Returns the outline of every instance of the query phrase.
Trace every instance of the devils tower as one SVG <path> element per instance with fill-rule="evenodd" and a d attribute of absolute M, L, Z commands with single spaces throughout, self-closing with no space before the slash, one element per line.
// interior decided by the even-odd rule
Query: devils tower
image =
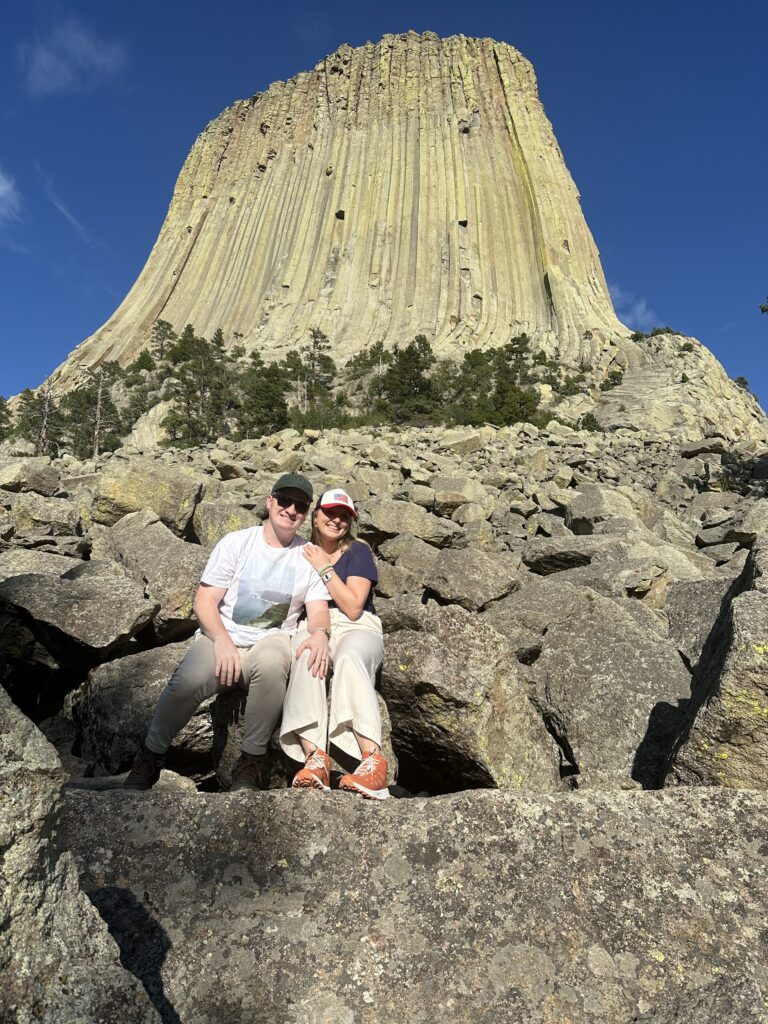
<path fill-rule="evenodd" d="M 590 389 L 556 413 L 572 421 L 594 408 L 602 424 L 695 438 L 716 429 L 734 437 L 768 438 L 768 422 L 753 397 L 736 386 L 705 347 L 668 335 L 637 346 L 615 315 L 597 250 L 580 208 L 579 197 L 540 101 L 532 65 L 512 46 L 492 40 L 409 32 L 356 48 L 342 46 L 313 69 L 230 106 L 200 134 L 181 170 L 164 224 L 140 276 L 112 317 L 70 355 L 52 377 L 63 390 L 76 385 L 82 368 L 93 370 L 105 359 L 130 364 L 148 344 L 153 323 L 162 318 L 180 332 L 187 323 L 208 338 L 221 326 L 227 341 L 276 359 L 305 341 L 310 327 L 326 333 L 339 363 L 376 341 L 389 348 L 425 334 L 437 355 L 460 358 L 467 349 L 500 346 L 521 333 L 565 368 L 587 369 Z M 603 397 L 598 387 L 614 369 L 624 374 L 622 387 Z"/>
<path fill-rule="evenodd" d="M 278 354 L 304 338 L 310 325 L 325 330 L 338 353 L 350 354 L 377 340 L 390 347 L 423 331 L 442 354 L 501 344 L 520 331 L 574 356 L 623 329 L 614 314 L 594 242 L 582 214 L 577 193 L 538 97 L 533 67 L 514 47 L 490 40 L 408 33 L 355 49 L 344 46 L 310 70 L 229 107 L 199 136 L 180 174 L 165 222 L 141 276 L 110 320 L 78 349 L 75 358 L 88 364 L 103 358 L 133 359 L 146 341 L 154 319 L 166 319 L 179 329 L 189 322 L 207 336 L 220 325 L 227 336 L 238 331 L 245 345 Z M 584 331 L 593 333 L 593 345 L 584 345 Z"/>

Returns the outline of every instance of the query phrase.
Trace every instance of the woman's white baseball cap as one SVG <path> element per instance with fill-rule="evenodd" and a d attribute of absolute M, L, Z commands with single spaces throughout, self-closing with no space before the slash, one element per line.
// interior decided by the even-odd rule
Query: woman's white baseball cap
<path fill-rule="evenodd" d="M 325 492 L 321 495 L 316 504 L 316 508 L 320 508 L 324 511 L 331 511 L 335 509 L 344 510 L 350 513 L 352 517 L 357 518 L 357 514 L 352 500 L 348 494 L 344 491 L 339 489 L 333 489 Z"/>

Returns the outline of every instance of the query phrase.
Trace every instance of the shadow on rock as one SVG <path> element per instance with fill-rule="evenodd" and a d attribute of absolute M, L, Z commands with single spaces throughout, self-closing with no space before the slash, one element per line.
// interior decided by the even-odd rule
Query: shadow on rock
<path fill-rule="evenodd" d="M 130 890 L 118 887 L 105 887 L 88 893 L 90 899 L 107 925 L 111 936 L 119 946 L 121 964 L 140 981 L 160 1016 L 164 1024 L 181 1024 L 181 1019 L 164 992 L 161 968 L 171 944 L 170 939 L 162 927 Z"/>
<path fill-rule="evenodd" d="M 677 706 L 664 701 L 658 702 L 651 710 L 645 735 L 638 747 L 634 757 L 631 776 L 634 781 L 639 782 L 644 790 L 653 790 L 663 788 L 668 763 L 685 721 L 689 700 L 678 701 Z"/>

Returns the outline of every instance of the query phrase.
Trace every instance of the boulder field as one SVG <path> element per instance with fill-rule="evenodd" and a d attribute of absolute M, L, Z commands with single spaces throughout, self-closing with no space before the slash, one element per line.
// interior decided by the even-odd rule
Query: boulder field
<path fill-rule="evenodd" d="M 0 769 L 0 906 L 3 1021 L 337 1022 L 426 1021 L 445 1014 L 460 1022 L 765 1022 L 768 831 L 768 451 L 714 435 L 688 443 L 630 430 L 590 434 L 553 421 L 546 427 L 283 432 L 267 438 L 182 451 L 123 448 L 96 461 L 35 459 L 12 441 L 0 446 L 0 654 L 3 763 Z M 119 791 L 159 693 L 195 631 L 191 602 L 205 558 L 223 533 L 258 523 L 272 482 L 289 470 L 307 474 L 318 492 L 343 485 L 359 506 L 359 535 L 373 547 L 380 573 L 376 602 L 386 633 L 380 692 L 394 799 L 379 806 L 336 792 L 327 797 L 287 789 L 294 768 L 275 748 L 269 792 L 227 793 L 240 738 L 240 703 L 234 694 L 208 701 L 176 740 L 160 783 L 149 795 Z"/>

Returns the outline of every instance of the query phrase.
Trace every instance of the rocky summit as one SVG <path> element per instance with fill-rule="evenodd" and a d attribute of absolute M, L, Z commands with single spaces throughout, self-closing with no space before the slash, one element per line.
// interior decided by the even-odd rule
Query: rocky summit
<path fill-rule="evenodd" d="M 3 1022 L 124 1021 L 368 1024 L 381 1020 L 588 1024 L 765 1023 L 768 974 L 764 952 L 768 899 L 768 447 L 714 433 L 691 441 L 636 429 L 597 434 L 552 421 L 545 426 L 282 431 L 267 437 L 182 450 L 122 448 L 85 462 L 31 456 L 13 439 L 0 448 L 0 589 L 3 765 L 0 771 L 0 907 Z M 360 535 L 372 546 L 379 569 L 376 603 L 386 631 L 380 698 L 393 799 L 384 804 L 287 788 L 294 768 L 274 744 L 269 790 L 229 793 L 242 727 L 240 701 L 231 693 L 204 703 L 174 744 L 157 788 L 143 795 L 120 790 L 160 692 L 196 629 L 190 605 L 207 553 L 225 532 L 259 523 L 271 484 L 283 472 L 304 472 L 319 492 L 342 485 L 358 505 Z"/>

